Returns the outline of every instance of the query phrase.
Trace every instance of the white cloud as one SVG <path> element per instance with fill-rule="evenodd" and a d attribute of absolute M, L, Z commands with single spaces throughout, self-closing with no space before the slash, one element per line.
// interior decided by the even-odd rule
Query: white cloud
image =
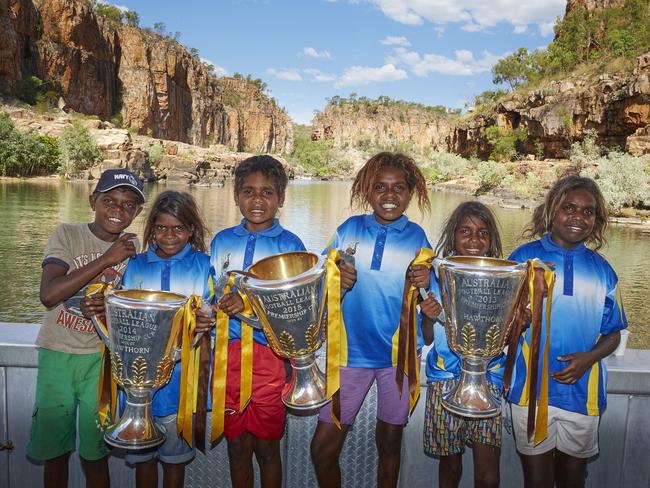
<path fill-rule="evenodd" d="M 528 26 L 526 25 L 515 25 L 514 28 L 514 32 L 518 34 L 522 34 L 526 32 L 528 28 Z M 541 25 L 540 28 L 541 30 Z"/>
<path fill-rule="evenodd" d="M 302 54 L 308 57 L 316 59 L 331 59 L 331 57 L 330 53 L 326 50 L 324 50 L 320 52 L 315 49 L 311 47 L 307 47 L 302 50 L 301 54 Z"/>
<path fill-rule="evenodd" d="M 330 82 L 335 80 L 336 76 L 331 74 L 325 73 L 317 69 L 313 69 L 305 69 L 304 72 L 312 77 L 312 81 L 319 82 Z"/>
<path fill-rule="evenodd" d="M 445 31 L 445 28 L 441 26 L 437 26 L 433 28 L 436 33 L 438 38 L 441 38 L 443 35 Z"/>
<path fill-rule="evenodd" d="M 400 23 L 410 25 L 419 25 L 427 21 L 435 24 L 442 25 L 449 23 L 460 23 L 465 31 L 475 31 L 484 30 L 501 22 L 509 23 L 519 29 L 532 24 L 537 25 L 541 35 L 548 35 L 553 32 L 548 26 L 549 22 L 552 25 L 557 17 L 563 14 L 566 7 L 566 0 L 495 0 L 491 1 L 479 0 L 367 0 L 373 3 L 388 17 Z M 354 4 L 359 0 L 347 0 Z"/>
<path fill-rule="evenodd" d="M 291 68 L 280 68 L 282 69 L 267 68 L 266 72 L 270 75 L 282 80 L 289 81 L 302 81 L 302 78 L 300 74 L 297 69 Z"/>
<path fill-rule="evenodd" d="M 381 42 L 381 44 L 386 45 L 393 45 L 407 47 L 411 46 L 411 44 L 406 37 L 402 36 L 386 36 Z"/>
<path fill-rule="evenodd" d="M 215 75 L 220 76 L 228 76 L 229 72 L 224 68 L 210 60 L 205 58 L 200 58 L 200 61 L 206 64 L 214 66 L 213 67 L 213 71 Z"/>
<path fill-rule="evenodd" d="M 426 77 L 429 73 L 434 72 L 450 75 L 465 76 L 470 76 L 489 71 L 492 67 L 501 57 L 484 50 L 481 58 L 477 59 L 472 51 L 464 50 L 458 50 L 454 52 L 454 58 L 450 58 L 445 56 L 430 53 L 422 54 L 402 48 L 394 48 L 395 54 L 386 60 L 398 65 L 402 64 L 406 65 L 411 72 L 417 76 L 422 77 Z"/>
<path fill-rule="evenodd" d="M 339 78 L 335 85 L 337 87 L 367 85 L 371 83 L 392 81 L 396 81 L 408 78 L 407 72 L 401 69 L 397 68 L 392 64 L 386 64 L 381 67 L 353 66 L 346 70 Z"/>

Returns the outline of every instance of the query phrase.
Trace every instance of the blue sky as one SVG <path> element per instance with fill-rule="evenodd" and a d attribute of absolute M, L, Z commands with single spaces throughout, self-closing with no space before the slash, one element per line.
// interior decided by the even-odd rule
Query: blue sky
<path fill-rule="evenodd" d="M 197 48 L 202 58 L 217 66 L 220 73 L 231 75 L 236 72 L 262 79 L 267 83 L 269 92 L 297 123 L 310 123 L 315 110 L 323 110 L 327 98 L 352 94 L 374 98 L 380 95 L 426 104 L 460 108 L 475 95 L 493 87 L 490 70 L 497 60 L 523 46 L 531 50 L 545 46 L 552 40 L 554 19 L 564 14 L 566 0 L 227 0 L 209 1 L 187 0 L 119 0 L 111 3 L 138 12 L 141 26 L 151 27 L 155 22 L 163 22 L 169 32 L 181 32 L 180 42 L 189 48 Z"/>

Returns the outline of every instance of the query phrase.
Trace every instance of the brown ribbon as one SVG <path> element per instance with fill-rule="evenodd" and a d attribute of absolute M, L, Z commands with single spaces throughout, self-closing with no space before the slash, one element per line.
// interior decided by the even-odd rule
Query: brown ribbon
<path fill-rule="evenodd" d="M 198 386 L 195 425 L 195 440 L 196 446 L 201 452 L 205 453 L 205 442 L 207 419 L 207 405 L 209 384 L 210 372 L 211 340 L 211 333 L 205 332 L 199 341 L 197 346 L 199 350 Z"/>
<path fill-rule="evenodd" d="M 543 299 L 547 292 L 547 287 L 545 279 L 545 269 L 529 264 L 525 286 L 523 286 L 518 299 L 514 326 L 509 338 L 503 381 L 506 396 L 511 384 L 511 378 L 517 353 L 519 338 L 525 331 L 527 326 L 524 316 L 526 305 L 530 299 L 528 285 L 530 274 L 533 273 L 533 285 L 534 292 L 531 300 L 532 310 L 530 352 L 530 360 L 528 366 L 529 388 L 527 430 L 528 439 L 532 436 L 535 430 L 536 413 L 540 347 L 541 342 Z"/>

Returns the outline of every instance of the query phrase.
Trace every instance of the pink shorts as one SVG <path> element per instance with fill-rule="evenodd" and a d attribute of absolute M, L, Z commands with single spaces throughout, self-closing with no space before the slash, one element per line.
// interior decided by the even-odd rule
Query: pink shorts
<path fill-rule="evenodd" d="M 340 393 L 341 423 L 347 425 L 353 425 L 354 421 L 373 382 L 377 381 L 377 419 L 390 424 L 404 426 L 408 422 L 409 410 L 409 396 L 408 381 L 405 376 L 401 398 L 395 380 L 396 368 L 392 367 L 378 369 L 341 367 Z M 320 409 L 319 421 L 333 423 L 330 403 Z"/>
<path fill-rule="evenodd" d="M 228 345 L 228 370 L 227 375 L 224 435 L 228 440 L 232 440 L 247 431 L 257 438 L 265 440 L 278 440 L 283 436 L 285 420 L 285 407 L 281 399 L 281 395 L 285 384 L 285 374 L 284 361 L 274 354 L 270 347 L 254 342 L 253 349 L 253 368 L 252 391 L 250 402 L 243 412 L 239 414 L 241 355 L 241 341 L 237 340 Z"/>

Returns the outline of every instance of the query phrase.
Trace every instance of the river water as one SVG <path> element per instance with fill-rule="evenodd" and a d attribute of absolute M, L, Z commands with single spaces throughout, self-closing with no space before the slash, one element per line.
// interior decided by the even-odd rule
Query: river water
<path fill-rule="evenodd" d="M 64 182 L 54 179 L 34 181 L 0 180 L 0 201 L 2 207 L 0 233 L 0 322 L 18 322 L 35 323 L 41 320 L 43 309 L 39 302 L 38 293 L 43 249 L 48 236 L 59 222 L 90 222 L 93 216 L 87 200 L 93 186 L 87 182 Z M 628 345 L 639 348 L 650 348 L 650 329 L 647 318 L 650 314 L 650 265 L 650 231 L 638 228 L 613 225 L 608 230 L 608 244 L 602 251 L 619 275 L 631 333 Z M 290 182 L 280 218 L 285 227 L 300 236 L 308 249 L 320 252 L 337 226 L 351 214 L 348 203 L 350 182 L 328 182 L 300 180 Z M 169 189 L 188 191 L 193 195 L 202 211 L 211 236 L 220 229 L 237 224 L 241 217 L 234 203 L 232 182 L 227 182 L 223 188 L 194 187 L 165 185 L 147 185 L 145 192 L 150 203 L 159 192 Z M 453 193 L 431 192 L 432 213 L 422 216 L 413 204 L 408 212 L 409 218 L 422 226 L 435 246 L 444 220 L 458 204 L 471 197 Z M 499 221 L 505 255 L 521 243 L 520 234 L 532 215 L 530 210 L 493 207 Z M 145 209 L 128 230 L 142 235 Z"/>

